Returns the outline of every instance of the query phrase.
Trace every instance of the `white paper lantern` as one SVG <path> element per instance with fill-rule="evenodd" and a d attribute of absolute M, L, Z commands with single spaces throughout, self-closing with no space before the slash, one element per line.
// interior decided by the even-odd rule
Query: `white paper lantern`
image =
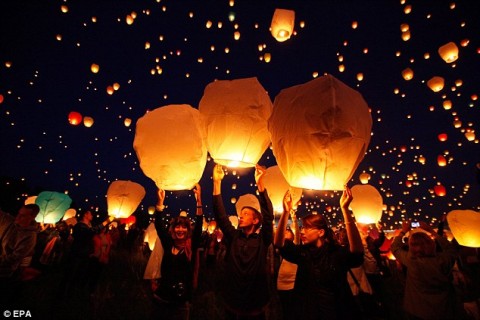
<path fill-rule="evenodd" d="M 158 235 L 157 234 L 155 226 L 153 222 L 151 223 L 150 223 L 145 232 L 144 241 L 145 242 L 148 244 L 150 250 L 153 251 L 154 249 L 156 240 Z"/>
<path fill-rule="evenodd" d="M 205 122 L 207 133 L 207 149 L 214 161 L 219 164 L 230 167 L 253 167 L 261 157 L 270 143 L 270 139 L 267 127 L 267 121 L 272 111 L 272 104 L 268 94 L 256 78 L 247 78 L 243 79 L 215 81 L 207 85 L 203 96 L 199 104 L 199 110 Z"/>
<path fill-rule="evenodd" d="M 383 207 L 383 200 L 381 195 L 377 189 L 370 185 L 366 184 L 364 185 L 356 185 L 351 188 L 353 199 L 350 205 L 350 207 L 354 214 L 356 221 L 363 224 L 371 224 L 376 223 L 381 220 Z"/>
<path fill-rule="evenodd" d="M 276 9 L 272 18 L 271 24 L 270 28 L 272 36 L 279 42 L 283 42 L 289 39 L 293 33 L 295 20 L 295 11 L 291 10 L 281 9 Z"/>
<path fill-rule="evenodd" d="M 180 190 L 190 190 L 201 178 L 206 164 L 207 152 L 205 138 L 205 130 L 201 120 L 199 111 L 188 105 L 168 105 L 149 112 L 137 121 L 134 143 L 134 148 L 140 162 L 140 166 L 145 175 L 154 181 L 158 188 L 171 191 Z"/>
<path fill-rule="evenodd" d="M 455 238 L 458 242 L 461 245 L 469 247 L 478 248 L 480 247 L 480 213 L 472 210 L 451 210 L 447 215 L 447 219 L 449 227 Z"/>
<path fill-rule="evenodd" d="M 359 92 L 349 87 L 331 75 L 327 75 L 302 84 L 282 90 L 275 99 L 273 112 L 269 120 L 269 130 L 271 134 L 273 151 L 278 165 L 289 184 L 298 188 L 322 190 L 342 190 L 362 160 L 369 144 L 370 140 L 372 121 L 368 106 Z"/>
<path fill-rule="evenodd" d="M 118 180 L 111 183 L 107 191 L 107 195 L 108 215 L 117 218 L 127 218 L 135 211 L 145 195 L 145 189 L 140 184 L 130 181 Z"/>
<path fill-rule="evenodd" d="M 300 200 L 303 190 L 300 188 L 295 188 L 290 186 L 284 177 L 278 166 L 273 166 L 268 168 L 267 168 L 263 181 L 269 197 L 272 203 L 275 212 L 279 213 L 283 212 L 283 199 L 286 192 L 290 189 L 292 196 L 292 204 L 294 205 Z"/>

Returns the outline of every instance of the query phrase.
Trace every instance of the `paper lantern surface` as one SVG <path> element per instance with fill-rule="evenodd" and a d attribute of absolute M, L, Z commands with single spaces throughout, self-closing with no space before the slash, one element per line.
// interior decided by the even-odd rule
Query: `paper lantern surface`
<path fill-rule="evenodd" d="M 137 121 L 134 142 L 134 148 L 140 162 L 140 166 L 145 175 L 154 181 L 158 188 L 171 191 L 180 190 L 190 190 L 201 178 L 207 161 L 206 135 L 199 111 L 188 105 L 168 105 L 149 112 Z"/>
<path fill-rule="evenodd" d="M 66 210 L 64 215 L 63 216 L 62 220 L 66 220 L 76 216 L 76 210 L 74 208 L 70 208 Z"/>
<path fill-rule="evenodd" d="M 478 248 L 480 247 L 480 213 L 472 210 L 451 210 L 447 215 L 447 220 L 449 227 L 455 238 L 458 242 L 461 245 L 469 247 Z"/>
<path fill-rule="evenodd" d="M 291 10 L 283 9 L 276 9 L 272 18 L 271 25 L 270 27 L 272 36 L 279 42 L 284 42 L 290 38 L 293 32 L 295 19 L 295 11 Z"/>
<path fill-rule="evenodd" d="M 345 184 L 352 176 L 364 156 L 370 141 L 372 121 L 368 106 L 359 92 L 351 88 L 332 76 L 327 75 L 299 85 L 282 90 L 275 98 L 273 111 L 268 123 L 269 130 L 271 135 L 272 147 L 277 163 L 289 184 L 294 187 L 319 190 L 343 190 Z"/>
<path fill-rule="evenodd" d="M 273 106 L 267 93 L 256 78 L 244 78 L 246 79 L 226 80 L 216 81 L 208 84 L 199 104 L 199 110 L 205 122 L 207 133 L 207 147 L 208 151 L 215 162 L 224 166 L 245 168 L 255 166 L 271 142 L 267 126 L 267 121 L 271 114 Z"/>
<path fill-rule="evenodd" d="M 67 195 L 63 193 L 50 191 L 44 191 L 39 194 L 35 200 L 35 204 L 39 206 L 40 210 L 37 215 L 35 220 L 40 223 L 51 224 L 57 223 L 63 216 L 72 203 L 72 199 Z"/>
<path fill-rule="evenodd" d="M 145 195 L 145 189 L 139 184 L 135 182 L 122 180 L 118 180 L 111 183 L 107 191 L 107 197 L 108 215 L 117 218 L 128 218 L 135 211 Z"/>
<path fill-rule="evenodd" d="M 459 50 L 457 46 L 454 42 L 450 42 L 438 48 L 438 52 L 440 56 L 445 62 L 450 63 L 454 62 L 458 59 L 459 51 Z"/>
<path fill-rule="evenodd" d="M 25 205 L 30 204 L 35 204 L 35 199 L 36 201 L 37 196 L 30 196 L 26 198 L 24 202 Z"/>
<path fill-rule="evenodd" d="M 290 188 L 293 198 L 293 206 L 300 200 L 303 190 L 300 188 L 295 188 L 290 186 L 284 177 L 278 166 L 273 166 L 268 168 L 267 168 L 263 181 L 269 197 L 272 203 L 275 212 L 279 213 L 283 212 L 283 199 L 286 193 Z"/>
<path fill-rule="evenodd" d="M 154 223 L 150 223 L 145 232 L 144 242 L 147 242 L 150 250 L 153 251 L 154 249 L 156 240 L 158 236 L 156 230 Z"/>
<path fill-rule="evenodd" d="M 353 199 L 350 205 L 351 211 L 352 209 L 354 215 L 357 222 L 364 224 L 369 224 L 376 223 L 381 220 L 382 213 L 383 207 L 383 200 L 381 195 L 377 189 L 371 185 L 366 184 L 364 185 L 356 185 L 351 188 Z"/>

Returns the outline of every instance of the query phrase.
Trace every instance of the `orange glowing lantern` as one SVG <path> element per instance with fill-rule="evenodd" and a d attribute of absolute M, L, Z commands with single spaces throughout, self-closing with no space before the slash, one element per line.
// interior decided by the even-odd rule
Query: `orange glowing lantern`
<path fill-rule="evenodd" d="M 62 220 L 67 220 L 71 218 L 74 218 L 75 217 L 77 212 L 76 213 L 76 209 L 72 208 L 70 208 L 66 210 L 64 215 L 63 216 Z"/>
<path fill-rule="evenodd" d="M 441 104 L 443 104 L 443 108 L 446 110 L 450 110 L 452 107 L 452 101 L 450 100 L 446 100 Z"/>
<path fill-rule="evenodd" d="M 148 210 L 148 214 L 150 215 L 153 215 L 155 212 L 155 206 L 149 206 L 147 212 Z"/>
<path fill-rule="evenodd" d="M 447 219 L 450 229 L 458 243 L 463 246 L 478 248 L 480 247 L 480 213 L 472 210 L 451 210 L 447 215 Z"/>
<path fill-rule="evenodd" d="M 111 183 L 107 191 L 107 195 L 108 215 L 117 218 L 128 218 L 136 209 L 144 197 L 146 192 L 144 188 L 140 184 L 130 181 L 118 180 Z"/>
<path fill-rule="evenodd" d="M 470 130 L 471 131 L 466 131 L 465 134 L 466 139 L 469 141 L 474 141 L 475 139 L 475 132 Z"/>
<path fill-rule="evenodd" d="M 259 160 L 270 143 L 270 138 L 267 126 L 267 121 L 271 114 L 273 106 L 267 93 L 256 78 L 246 78 L 233 80 L 219 80 L 208 84 L 199 104 L 199 110 L 205 122 L 207 133 L 207 149 L 215 162 L 224 166 L 245 168 L 254 166 Z"/>
<path fill-rule="evenodd" d="M 276 9 L 273 16 L 271 23 L 271 28 L 270 26 L 272 36 L 279 42 L 283 42 L 289 39 L 293 33 L 295 18 L 295 11 L 291 10 L 281 9 Z"/>
<path fill-rule="evenodd" d="M 436 76 L 434 77 L 433 77 L 429 80 L 427 82 L 428 87 L 433 91 L 436 92 L 438 92 L 442 90 L 444 86 L 444 80 L 442 77 Z"/>
<path fill-rule="evenodd" d="M 125 117 L 124 122 L 125 127 L 129 127 L 131 124 L 132 120 L 130 118 L 126 118 Z"/>
<path fill-rule="evenodd" d="M 447 165 L 447 161 L 445 157 L 442 155 L 438 155 L 437 160 L 438 165 L 442 167 Z"/>
<path fill-rule="evenodd" d="M 208 234 L 213 234 L 213 233 L 215 230 L 217 226 L 216 222 L 215 220 L 211 220 L 208 224 L 207 231 L 210 233 Z"/>
<path fill-rule="evenodd" d="M 434 186 L 434 191 L 437 196 L 442 197 L 446 195 L 446 189 L 443 185 L 439 184 L 438 184 Z"/>
<path fill-rule="evenodd" d="M 448 137 L 449 136 L 445 133 L 442 133 L 438 135 L 438 140 L 442 142 L 447 141 Z"/>
<path fill-rule="evenodd" d="M 359 179 L 362 184 L 367 184 L 369 181 L 371 177 L 369 173 L 364 172 L 359 175 Z"/>
<path fill-rule="evenodd" d="M 350 205 L 351 209 L 355 216 L 356 221 L 360 223 L 365 224 L 377 223 L 381 219 L 383 207 L 383 200 L 381 195 L 378 190 L 374 187 L 370 185 L 366 184 L 367 185 L 356 185 L 351 188 L 353 199 Z"/>
<path fill-rule="evenodd" d="M 402 71 L 402 76 L 406 81 L 407 79 L 407 81 L 412 79 L 414 75 L 414 73 L 412 69 L 411 68 L 407 68 Z"/>
<path fill-rule="evenodd" d="M 91 72 L 96 74 L 97 73 L 99 72 L 99 65 L 94 63 L 92 64 L 91 65 Z"/>
<path fill-rule="evenodd" d="M 94 123 L 94 119 L 92 117 L 86 116 L 83 119 L 83 123 L 85 127 L 91 127 Z"/>
<path fill-rule="evenodd" d="M 83 118 L 81 114 L 80 113 L 75 111 L 71 111 L 68 116 L 68 120 L 71 125 L 77 125 L 81 123 Z"/>
<path fill-rule="evenodd" d="M 445 62 L 450 63 L 454 62 L 458 59 L 459 51 L 459 50 L 457 46 L 454 42 L 450 42 L 438 48 L 438 52 L 440 56 Z"/>
<path fill-rule="evenodd" d="M 273 206 L 275 212 L 279 213 L 283 212 L 283 199 L 286 192 L 290 189 L 292 197 L 292 202 L 294 205 L 300 200 L 303 190 L 299 188 L 292 188 L 285 179 L 283 175 L 278 166 L 272 166 L 267 169 L 265 175 L 263 179 L 264 183 L 266 189 Z"/>
<path fill-rule="evenodd" d="M 30 196 L 26 198 L 24 202 L 25 205 L 30 204 L 35 204 L 35 199 L 36 201 L 37 196 Z"/>
<path fill-rule="evenodd" d="M 158 188 L 165 190 L 190 190 L 201 178 L 206 164 L 207 152 L 205 141 L 205 130 L 198 110 L 188 105 L 168 105 L 148 112 L 137 121 L 134 143 L 134 148 L 140 162 L 140 166 L 145 175 L 154 181 Z"/>
<path fill-rule="evenodd" d="M 272 139 L 272 147 L 277 163 L 290 186 L 306 189 L 327 190 L 342 190 L 363 158 L 370 141 L 372 121 L 368 106 L 359 92 L 349 87 L 331 75 L 327 75 L 315 79 L 303 84 L 284 89 L 276 96 L 272 115 L 269 120 L 269 129 Z"/>

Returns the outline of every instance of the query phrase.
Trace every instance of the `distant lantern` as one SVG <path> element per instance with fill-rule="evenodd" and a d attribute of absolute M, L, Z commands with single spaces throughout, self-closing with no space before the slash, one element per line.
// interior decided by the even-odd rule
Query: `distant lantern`
<path fill-rule="evenodd" d="M 412 69 L 411 68 L 407 68 L 402 71 L 402 76 L 406 81 L 407 79 L 407 81 L 412 79 L 414 75 L 414 73 Z"/>
<path fill-rule="evenodd" d="M 47 224 L 55 224 L 62 218 L 72 202 L 72 199 L 67 195 L 63 193 L 50 191 L 44 191 L 38 194 L 35 200 L 35 204 L 39 206 L 40 210 L 35 219 L 37 222 Z"/>
<path fill-rule="evenodd" d="M 405 23 L 404 23 L 400 25 L 400 30 L 403 32 L 405 32 L 409 30 L 409 25 Z"/>
<path fill-rule="evenodd" d="M 99 65 L 94 63 L 92 64 L 91 65 L 91 72 L 96 74 L 97 73 L 99 72 Z"/>
<path fill-rule="evenodd" d="M 1 93 L 0 95 L 0 104 L 3 103 L 4 99 L 4 97 Z"/>
<path fill-rule="evenodd" d="M 357 76 L 356 75 L 358 81 L 361 81 L 365 78 L 364 77 L 363 73 L 358 73 Z"/>
<path fill-rule="evenodd" d="M 404 33 L 403 31 L 401 36 L 403 41 L 407 41 L 410 40 L 411 36 L 411 35 L 410 31 L 405 31 Z"/>
<path fill-rule="evenodd" d="M 155 212 L 155 206 L 149 206 L 147 210 L 149 215 L 153 215 Z"/>
<path fill-rule="evenodd" d="M 94 123 L 94 119 L 92 117 L 86 116 L 83 119 L 83 123 L 85 127 L 92 127 L 92 126 Z"/>
<path fill-rule="evenodd" d="M 107 86 L 107 90 L 106 88 L 107 94 L 112 95 L 113 95 L 114 91 L 115 91 L 113 87 L 114 86 Z"/>
<path fill-rule="evenodd" d="M 292 188 L 288 183 L 284 177 L 278 166 L 273 166 L 268 168 L 267 169 L 263 181 L 269 197 L 272 203 L 274 211 L 277 213 L 283 213 L 283 200 L 286 192 L 290 189 L 292 197 L 292 202 L 294 206 L 300 200 L 303 190 L 300 188 Z"/>
<path fill-rule="evenodd" d="M 450 110 L 452 107 L 452 101 L 450 100 L 444 100 L 442 104 L 443 104 L 443 108 L 446 110 Z"/>
<path fill-rule="evenodd" d="M 82 121 L 83 116 L 78 112 L 74 111 L 71 111 L 68 116 L 68 120 L 71 125 L 77 125 L 81 123 Z"/>
<path fill-rule="evenodd" d="M 132 120 L 130 118 L 126 118 L 125 117 L 124 122 L 125 127 L 129 127 L 131 124 Z"/>
<path fill-rule="evenodd" d="M 76 209 L 72 208 L 70 208 L 66 210 L 64 215 L 63 216 L 62 220 L 67 220 L 75 217 L 77 212 L 76 213 Z"/>
<path fill-rule="evenodd" d="M 234 34 L 234 40 L 239 40 L 241 35 L 239 31 L 235 31 Z"/>
<path fill-rule="evenodd" d="M 450 229 L 453 235 L 458 243 L 463 246 L 476 248 L 480 248 L 480 213 L 472 210 L 451 210 L 447 215 L 447 221 Z"/>
<path fill-rule="evenodd" d="M 344 186 L 352 176 L 365 154 L 371 137 L 372 120 L 369 108 L 362 96 L 359 92 L 349 87 L 331 75 L 325 75 L 303 84 L 284 89 L 276 96 L 273 111 L 268 123 L 268 127 L 271 135 L 273 152 L 278 165 L 288 182 L 291 186 L 305 189 L 328 190 L 343 190 Z"/>
<path fill-rule="evenodd" d="M 442 90 L 444 86 L 444 80 L 442 77 L 436 76 L 434 77 L 433 77 L 429 80 L 427 82 L 428 87 L 433 91 L 436 92 L 438 92 Z"/>
<path fill-rule="evenodd" d="M 148 245 L 150 250 L 153 251 L 155 248 L 155 244 L 157 243 L 157 239 L 158 235 L 156 231 L 155 225 L 152 221 L 148 226 L 145 231 L 144 242 L 146 242 Z"/>
<path fill-rule="evenodd" d="M 293 32 L 295 20 L 295 11 L 291 10 L 281 9 L 276 9 L 273 16 L 271 23 L 271 28 L 270 26 L 272 36 L 279 42 L 283 42 L 289 39 Z"/>
<path fill-rule="evenodd" d="M 446 190 L 445 186 L 441 185 L 442 184 L 438 184 L 434 186 L 434 191 L 436 195 L 442 197 L 446 195 Z"/>
<path fill-rule="evenodd" d="M 420 156 L 418 159 L 419 163 L 424 164 L 426 163 L 426 158 L 424 156 Z"/>
<path fill-rule="evenodd" d="M 120 84 L 118 83 L 114 83 L 113 86 L 112 86 L 115 91 L 118 91 L 120 87 Z"/>
<path fill-rule="evenodd" d="M 448 137 L 449 136 L 445 133 L 442 133 L 438 135 L 438 140 L 442 142 L 447 141 Z"/>
<path fill-rule="evenodd" d="M 267 121 L 271 114 L 273 106 L 268 94 L 256 78 L 245 78 L 243 79 L 214 81 L 207 85 L 200 101 L 198 109 L 204 120 L 207 132 L 207 149 L 216 163 L 230 167 L 254 167 L 270 144 L 270 138 L 267 126 Z"/>
<path fill-rule="evenodd" d="M 353 199 L 350 205 L 354 215 L 357 222 L 364 224 L 371 224 L 376 223 L 381 220 L 383 208 L 383 200 L 381 195 L 377 189 L 371 185 L 366 184 L 364 185 L 355 185 L 351 188 Z"/>
<path fill-rule="evenodd" d="M 198 110 L 188 105 L 169 105 L 155 109 L 147 113 L 137 121 L 134 141 L 133 145 L 140 163 L 141 168 L 145 175 L 154 181 L 157 187 L 166 190 L 190 190 L 201 178 L 206 164 L 207 154 L 205 139 L 205 130 Z"/>
<path fill-rule="evenodd" d="M 445 166 L 446 166 L 447 162 L 446 158 L 442 155 L 438 155 L 437 160 L 437 164 L 442 167 Z"/>
<path fill-rule="evenodd" d="M 117 218 L 128 218 L 137 208 L 140 203 L 144 197 L 146 192 L 143 186 L 135 182 L 122 180 L 117 180 L 112 182 L 108 188 L 107 193 L 107 197 L 108 215 Z"/>
<path fill-rule="evenodd" d="M 474 141 L 475 139 L 475 132 L 473 131 L 466 131 L 465 134 L 466 139 L 469 141 Z"/>
<path fill-rule="evenodd" d="M 271 61 L 271 53 L 265 53 L 264 56 L 264 60 L 267 64 L 268 63 Z"/>
<path fill-rule="evenodd" d="M 459 50 L 457 46 L 454 42 L 450 42 L 438 48 L 438 52 L 440 56 L 445 62 L 450 63 L 454 62 L 458 59 L 459 51 Z"/>
<path fill-rule="evenodd" d="M 237 229 L 238 227 L 239 220 L 237 215 L 231 215 L 228 217 L 233 227 Z"/>
<path fill-rule="evenodd" d="M 369 173 L 364 172 L 359 175 L 359 179 L 362 184 L 367 184 L 369 181 L 371 177 Z"/>
<path fill-rule="evenodd" d="M 216 222 L 215 220 L 211 220 L 208 224 L 207 231 L 208 229 L 209 234 L 213 234 L 214 230 L 215 232 L 216 226 L 217 228 Z"/>

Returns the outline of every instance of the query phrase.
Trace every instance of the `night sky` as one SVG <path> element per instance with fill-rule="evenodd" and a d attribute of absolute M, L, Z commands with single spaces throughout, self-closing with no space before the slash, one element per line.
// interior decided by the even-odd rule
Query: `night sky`
<path fill-rule="evenodd" d="M 14 198 L 20 203 L 28 196 L 45 190 L 68 193 L 73 200 L 72 206 L 78 210 L 94 209 L 100 217 L 107 211 L 106 192 L 110 183 L 116 180 L 130 180 L 143 185 L 147 193 L 136 214 L 145 216 L 147 207 L 156 204 L 156 186 L 141 170 L 133 146 L 136 121 L 149 110 L 171 104 L 188 104 L 197 108 L 207 84 L 213 81 L 257 77 L 273 101 L 280 90 L 309 81 L 324 74 L 330 74 L 361 93 L 371 109 L 373 121 L 372 136 L 367 153 L 348 185 L 359 184 L 359 174 L 367 171 L 371 176 L 370 183 L 381 192 L 386 209 L 381 220 L 392 228 L 405 217 L 434 223 L 443 214 L 455 209 L 472 209 L 480 212 L 480 182 L 478 164 L 480 160 L 480 34 L 479 3 L 469 0 L 453 2 L 436 0 L 400 1 L 293 0 L 289 1 L 165 0 L 40 1 L 2 0 L 0 4 L 0 148 L 2 152 L 0 172 L 4 201 L 10 187 L 19 182 L 29 187 L 27 193 Z M 229 170 L 223 184 L 223 192 L 228 211 L 235 213 L 231 199 L 255 191 L 253 169 Z M 325 212 L 335 226 L 338 215 L 338 192 L 305 191 L 298 215 L 314 211 Z M 268 31 L 275 8 L 295 10 L 295 34 L 285 42 L 277 42 Z M 195 206 L 191 191 L 166 192 L 168 209 L 173 215 L 184 209 L 193 214 Z M 211 217 L 211 175 L 214 161 L 208 160 L 201 182 L 207 217 Z M 438 55 L 438 48 L 452 41 L 459 47 L 459 59 L 448 64 Z M 94 126 L 71 125 L 67 117 L 72 110 L 94 119 Z M 434 93 L 426 84 L 434 76 L 444 77 L 445 87 Z M 259 163 L 268 167 L 276 164 L 272 151 L 268 148 Z M 413 79 L 407 81 L 401 76 L 406 67 L 414 71 Z M 435 195 L 434 186 L 441 184 L 446 188 L 446 196 Z M 412 37 L 404 41 L 401 28 L 405 23 Z M 447 166 L 439 166 L 436 159 L 440 156 L 446 157 Z M 107 88 L 119 84 L 119 89 L 109 94 Z M 467 139 L 465 132 L 474 132 L 473 141 Z M 99 66 L 98 74 L 91 71 L 92 63 Z M 447 141 L 440 141 L 438 134 L 447 134 Z M 266 52 L 272 56 L 268 63 L 264 59 Z M 241 34 L 238 40 L 233 37 L 236 30 Z M 124 125 L 126 118 L 131 120 L 131 126 Z M 444 101 L 451 101 L 450 110 Z"/>

